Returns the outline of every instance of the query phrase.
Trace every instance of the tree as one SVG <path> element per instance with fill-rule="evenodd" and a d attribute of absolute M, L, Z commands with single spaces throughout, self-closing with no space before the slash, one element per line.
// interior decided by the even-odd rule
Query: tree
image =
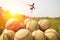
<path fill-rule="evenodd" d="M 0 8 L 0 23 L 3 27 L 4 25 L 3 26 L 4 23 L 4 14 L 5 16 L 4 10 L 1 6 Z"/>

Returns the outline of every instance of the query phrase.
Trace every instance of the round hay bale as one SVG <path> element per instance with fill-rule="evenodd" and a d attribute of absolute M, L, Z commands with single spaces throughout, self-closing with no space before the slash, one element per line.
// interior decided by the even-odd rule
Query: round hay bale
<path fill-rule="evenodd" d="M 25 25 L 17 20 L 18 19 L 9 19 L 6 23 L 6 27 L 8 30 L 12 30 L 16 32 L 21 29 L 25 28 Z"/>
<path fill-rule="evenodd" d="M 46 19 L 41 19 L 38 23 L 40 29 L 44 31 L 50 27 L 50 22 Z"/>
<path fill-rule="evenodd" d="M 30 21 L 33 19 L 28 18 L 24 20 L 24 21 L 25 26 L 29 20 Z"/>
<path fill-rule="evenodd" d="M 16 21 L 19 21 L 17 19 L 13 18 L 10 19 L 6 21 L 8 22 L 5 23 L 5 27 L 7 27 L 11 24 Z"/>
<path fill-rule="evenodd" d="M 52 32 L 55 33 L 58 37 L 58 34 L 56 30 L 52 29 L 48 29 L 44 32 L 46 33 L 48 32 Z"/>
<path fill-rule="evenodd" d="M 2 34 L 3 40 L 14 40 L 14 38 L 15 32 L 11 30 L 6 30 L 8 31 L 4 31 Z"/>
<path fill-rule="evenodd" d="M 39 29 L 38 24 L 36 21 L 32 20 L 32 21 L 27 22 L 26 27 L 26 29 L 30 30 L 32 32 L 38 29 Z"/>
<path fill-rule="evenodd" d="M 57 40 L 58 38 L 58 33 L 53 29 L 47 29 L 45 32 L 45 34 L 47 38 L 47 40 Z"/>
<path fill-rule="evenodd" d="M 22 29 L 18 31 L 17 31 L 15 35 L 14 40 L 33 40 L 33 39 L 32 35 L 30 31 L 26 29 Z"/>
<path fill-rule="evenodd" d="M 46 38 L 44 34 L 41 30 L 36 30 L 33 32 L 32 33 L 34 40 L 46 40 Z"/>

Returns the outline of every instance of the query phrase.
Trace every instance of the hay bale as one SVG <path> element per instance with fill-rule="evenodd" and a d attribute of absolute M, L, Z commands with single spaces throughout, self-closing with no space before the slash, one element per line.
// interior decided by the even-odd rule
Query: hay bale
<path fill-rule="evenodd" d="M 39 20 L 38 24 L 40 28 L 40 29 L 44 31 L 50 27 L 50 22 L 46 19 L 42 19 L 40 20 Z"/>
<path fill-rule="evenodd" d="M 19 21 L 17 19 L 13 18 L 12 18 L 8 20 L 7 21 L 5 25 L 5 27 L 7 27 L 11 24 L 16 21 Z"/>
<path fill-rule="evenodd" d="M 1 36 L 2 38 L 2 40 L 14 40 L 14 38 L 15 32 L 11 30 L 4 30 Z"/>
<path fill-rule="evenodd" d="M 38 29 L 39 29 L 38 24 L 36 21 L 32 20 L 28 22 L 27 21 L 26 28 L 26 29 L 30 30 L 32 32 Z"/>
<path fill-rule="evenodd" d="M 14 40 L 33 40 L 33 39 L 32 35 L 30 31 L 26 29 L 22 29 L 18 31 L 17 31 L 15 35 Z"/>
<path fill-rule="evenodd" d="M 9 19 L 6 23 L 6 27 L 8 30 L 12 30 L 16 32 L 21 29 L 25 28 L 25 25 L 17 20 L 18 19 Z"/>
<path fill-rule="evenodd" d="M 57 40 L 58 38 L 58 33 L 53 29 L 47 29 L 45 32 L 45 33 L 47 40 Z"/>
<path fill-rule="evenodd" d="M 33 19 L 28 18 L 24 20 L 24 21 L 25 26 L 29 20 L 30 21 Z"/>
<path fill-rule="evenodd" d="M 32 33 L 34 40 L 46 40 L 46 38 L 44 34 L 41 30 L 36 30 L 33 32 Z"/>

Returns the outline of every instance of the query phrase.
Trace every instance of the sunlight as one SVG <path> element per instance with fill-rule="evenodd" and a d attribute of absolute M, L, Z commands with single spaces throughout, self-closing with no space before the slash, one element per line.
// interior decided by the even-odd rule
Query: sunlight
<path fill-rule="evenodd" d="M 9 8 L 10 11 L 12 15 L 15 15 L 17 13 L 21 14 L 25 14 L 26 10 L 26 7 L 23 7 L 27 5 L 20 5 L 20 7 L 16 7 L 18 6 L 14 7 L 15 6 L 10 7 Z"/>
<path fill-rule="evenodd" d="M 21 14 L 28 15 L 29 11 L 29 6 L 25 5 L 27 4 L 21 3 L 19 5 L 15 4 L 16 5 L 12 4 L 11 4 L 7 7 L 5 8 L 9 10 L 10 10 L 11 14 L 11 15 L 15 15 L 17 13 Z M 11 7 L 11 5 L 12 5 L 12 6 Z"/>
<path fill-rule="evenodd" d="M 10 10 L 12 15 L 15 15 L 16 13 L 16 11 L 12 10 Z"/>

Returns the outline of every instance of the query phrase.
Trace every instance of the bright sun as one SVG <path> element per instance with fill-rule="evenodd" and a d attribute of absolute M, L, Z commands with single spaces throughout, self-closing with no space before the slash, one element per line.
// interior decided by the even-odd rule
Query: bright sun
<path fill-rule="evenodd" d="M 12 10 L 10 10 L 12 15 L 15 15 L 16 13 L 16 11 Z"/>
<path fill-rule="evenodd" d="M 26 5 L 24 4 L 20 4 L 20 6 L 15 6 L 9 7 L 9 9 L 12 15 L 15 15 L 16 13 L 23 14 L 28 13 L 28 9 Z"/>

